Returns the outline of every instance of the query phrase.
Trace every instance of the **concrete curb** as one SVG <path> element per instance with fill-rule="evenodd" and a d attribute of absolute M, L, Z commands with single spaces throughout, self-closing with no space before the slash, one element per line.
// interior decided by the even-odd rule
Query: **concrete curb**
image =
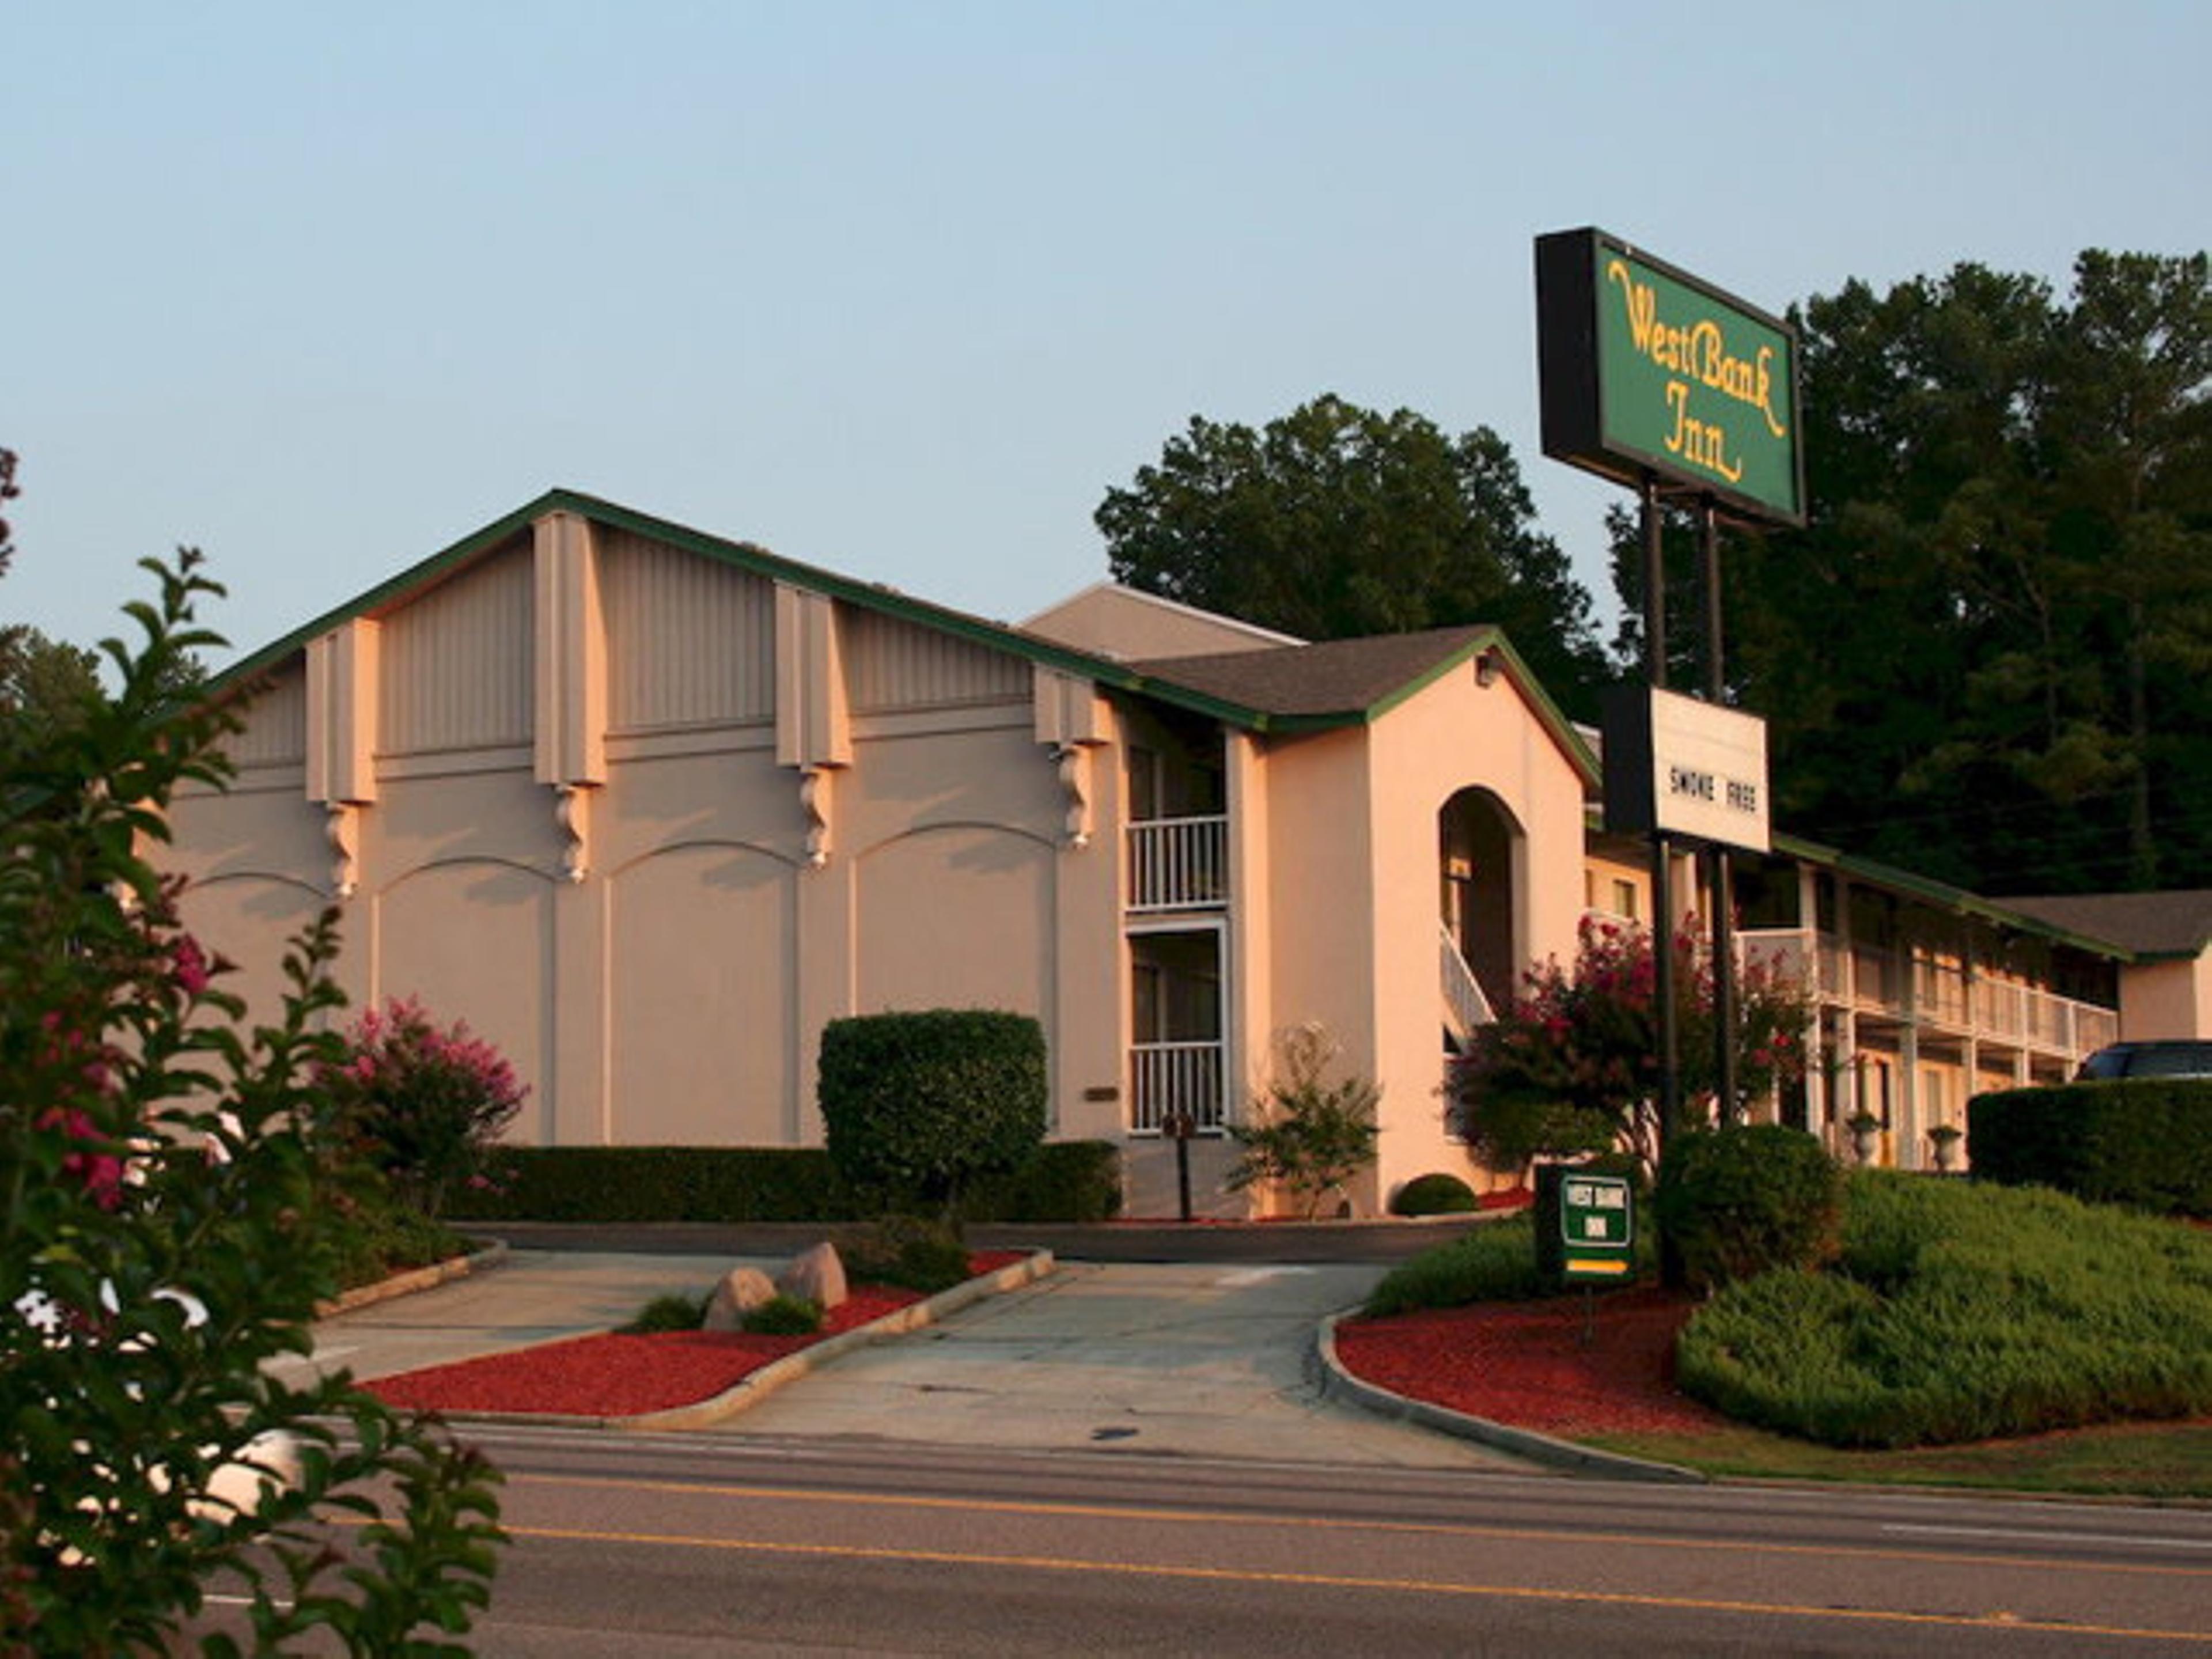
<path fill-rule="evenodd" d="M 867 1324 L 809 1346 L 751 1373 L 715 1398 L 692 1405 L 634 1416 L 605 1419 L 602 1426 L 635 1431 L 678 1432 L 710 1427 L 761 1402 L 777 1390 L 853 1351 L 926 1326 L 962 1310 L 987 1297 L 1024 1286 L 1053 1272 L 1056 1264 L 1051 1252 L 1040 1250 L 1014 1263 L 896 1310 Z"/>
<path fill-rule="evenodd" d="M 1024 1286 L 1054 1272 L 1056 1265 L 1051 1252 L 1041 1249 L 1016 1262 L 890 1313 L 866 1325 L 819 1341 L 763 1366 L 708 1401 L 636 1415 L 608 1417 L 569 1414 L 457 1410 L 435 1413 L 447 1422 L 585 1428 L 643 1432 L 680 1432 L 709 1427 L 751 1407 L 783 1387 L 857 1349 L 933 1323 L 988 1297 Z M 577 1340 L 573 1334 L 548 1340 L 548 1344 Z"/>
<path fill-rule="evenodd" d="M 509 1254 L 507 1243 L 494 1240 L 479 1249 L 350 1290 L 331 1300 L 317 1304 L 314 1317 L 322 1319 L 425 1290 L 495 1267 L 506 1261 Z"/>
<path fill-rule="evenodd" d="M 1577 1475 L 1674 1484 L 1710 1484 L 1709 1477 L 1698 1470 L 1589 1448 L 1528 1430 L 1516 1428 L 1396 1394 L 1355 1376 L 1345 1368 L 1337 1353 L 1334 1334 L 1339 1322 L 1358 1310 L 1346 1310 L 1326 1317 L 1316 1329 L 1316 1350 L 1323 1396 L 1352 1403 L 1376 1413 L 1482 1443 Z"/>

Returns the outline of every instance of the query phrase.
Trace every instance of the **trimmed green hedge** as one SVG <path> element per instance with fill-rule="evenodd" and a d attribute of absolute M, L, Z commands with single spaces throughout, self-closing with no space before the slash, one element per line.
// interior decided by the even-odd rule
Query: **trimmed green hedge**
<path fill-rule="evenodd" d="M 2145 1079 L 2075 1083 L 1978 1095 L 1968 1105 L 1968 1147 L 1974 1176 L 2008 1185 L 2043 1185 L 2095 1202 L 2121 1203 L 2156 1212 L 2212 1218 L 2212 1079 Z"/>
<path fill-rule="evenodd" d="M 2112 1206 L 2093 1206 L 2050 1190 L 2021 1190 L 1881 1171 L 1860 1171 L 1848 1179 L 1842 1254 L 1828 1272 L 1778 1271 L 1730 1287 L 1696 1315 L 1677 1343 L 1677 1380 L 1686 1392 L 1736 1419 L 1837 1446 L 1899 1447 L 2021 1435 L 2120 1419 L 2185 1417 L 2212 1413 L 2212 1237 L 2177 1223 Z"/>
<path fill-rule="evenodd" d="M 965 1191 L 978 1180 L 1019 1168 L 1045 1139 L 1049 1094 L 1047 1049 L 1042 1026 L 1035 1018 L 995 1009 L 936 1009 L 853 1016 L 830 1020 L 822 1032 L 817 1092 L 830 1157 L 851 1187 L 880 1191 L 890 1203 L 956 1213 Z"/>
<path fill-rule="evenodd" d="M 872 1212 L 851 1191 L 822 1148 L 640 1147 L 500 1148 L 494 1156 L 504 1176 L 495 1188 L 463 1193 L 451 1208 L 451 1218 L 480 1221 L 517 1219 L 584 1223 L 660 1222 L 836 1222 L 871 1218 Z M 975 1182 L 963 1200 L 963 1215 L 974 1221 L 1091 1222 L 1118 1214 L 1121 1194 L 1118 1148 L 1104 1141 L 1071 1141 L 1046 1144 L 1018 1171 Z"/>

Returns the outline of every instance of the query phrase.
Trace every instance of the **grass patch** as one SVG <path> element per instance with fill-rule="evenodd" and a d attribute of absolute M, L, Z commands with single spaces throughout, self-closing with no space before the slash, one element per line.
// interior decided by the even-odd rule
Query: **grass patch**
<path fill-rule="evenodd" d="M 1724 1478 L 1978 1488 L 2051 1495 L 2185 1500 L 2212 1499 L 2212 1423 L 2194 1422 L 2167 1425 L 2115 1425 L 2006 1440 L 1892 1450 L 1848 1449 L 1831 1447 L 1739 1425 L 1697 1434 L 1663 1433 L 1583 1436 L 1582 1443 L 1626 1455 L 1681 1465 Z"/>

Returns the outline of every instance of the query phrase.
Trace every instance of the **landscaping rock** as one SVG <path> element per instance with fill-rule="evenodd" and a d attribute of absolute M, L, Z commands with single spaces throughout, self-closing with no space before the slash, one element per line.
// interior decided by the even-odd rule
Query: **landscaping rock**
<path fill-rule="evenodd" d="M 826 1311 L 844 1303 L 848 1297 L 847 1278 L 842 1261 L 834 1245 L 826 1241 L 800 1254 L 778 1275 L 775 1286 L 782 1295 L 811 1303 Z"/>
<path fill-rule="evenodd" d="M 709 1332 L 733 1332 L 742 1329 L 746 1315 L 776 1297 L 776 1285 L 762 1270 L 741 1265 L 730 1270 L 717 1285 L 707 1310 L 702 1328 Z"/>

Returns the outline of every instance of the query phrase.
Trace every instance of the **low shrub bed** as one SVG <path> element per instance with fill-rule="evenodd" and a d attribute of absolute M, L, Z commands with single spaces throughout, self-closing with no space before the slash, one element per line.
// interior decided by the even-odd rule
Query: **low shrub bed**
<path fill-rule="evenodd" d="M 1364 1317 L 1381 1318 L 1418 1310 L 1452 1308 L 1480 1302 L 1519 1301 L 1560 1293 L 1556 1262 L 1539 1261 L 1534 1212 L 1525 1208 L 1478 1225 L 1458 1238 L 1400 1262 L 1378 1284 L 1361 1310 Z M 1649 1228 L 1639 1228 L 1636 1240 L 1636 1278 L 1647 1278 L 1656 1268 L 1653 1235 Z"/>
<path fill-rule="evenodd" d="M 1370 1293 L 1363 1310 L 1367 1316 L 1380 1318 L 1422 1309 L 1455 1307 L 1474 1302 L 1521 1300 L 1549 1293 L 1554 1286 L 1538 1273 L 1532 1218 L 1525 1212 L 1476 1227 L 1455 1240 L 1409 1258 L 1392 1269 Z"/>
<path fill-rule="evenodd" d="M 465 1237 L 441 1223 L 398 1204 L 374 1203 L 358 1206 L 337 1231 L 339 1287 L 349 1291 L 378 1282 L 394 1274 L 468 1255 L 475 1246 Z"/>
<path fill-rule="evenodd" d="M 1692 1319 L 1677 1347 L 1677 1379 L 1685 1392 L 1741 1420 L 1840 1447 L 1901 1447 L 2021 1435 L 2117 1419 L 2212 1414 L 2212 1237 L 2191 1228 L 2056 1194 L 1870 1171 L 1852 1176 L 1847 1191 L 1840 1255 L 1828 1272 L 1773 1272 L 1727 1289 Z"/>
<path fill-rule="evenodd" d="M 843 1182 L 823 1148 L 657 1147 L 502 1147 L 496 1157 L 500 1176 L 492 1186 L 461 1193 L 449 1208 L 451 1217 L 481 1222 L 517 1219 L 583 1223 L 685 1222 L 834 1222 L 865 1219 L 872 1209 Z M 963 1217 L 972 1221 L 1083 1222 L 1108 1219 L 1119 1210 L 1119 1152 L 1109 1142 L 1049 1142 L 1012 1173 L 978 1180 L 964 1196 Z"/>

